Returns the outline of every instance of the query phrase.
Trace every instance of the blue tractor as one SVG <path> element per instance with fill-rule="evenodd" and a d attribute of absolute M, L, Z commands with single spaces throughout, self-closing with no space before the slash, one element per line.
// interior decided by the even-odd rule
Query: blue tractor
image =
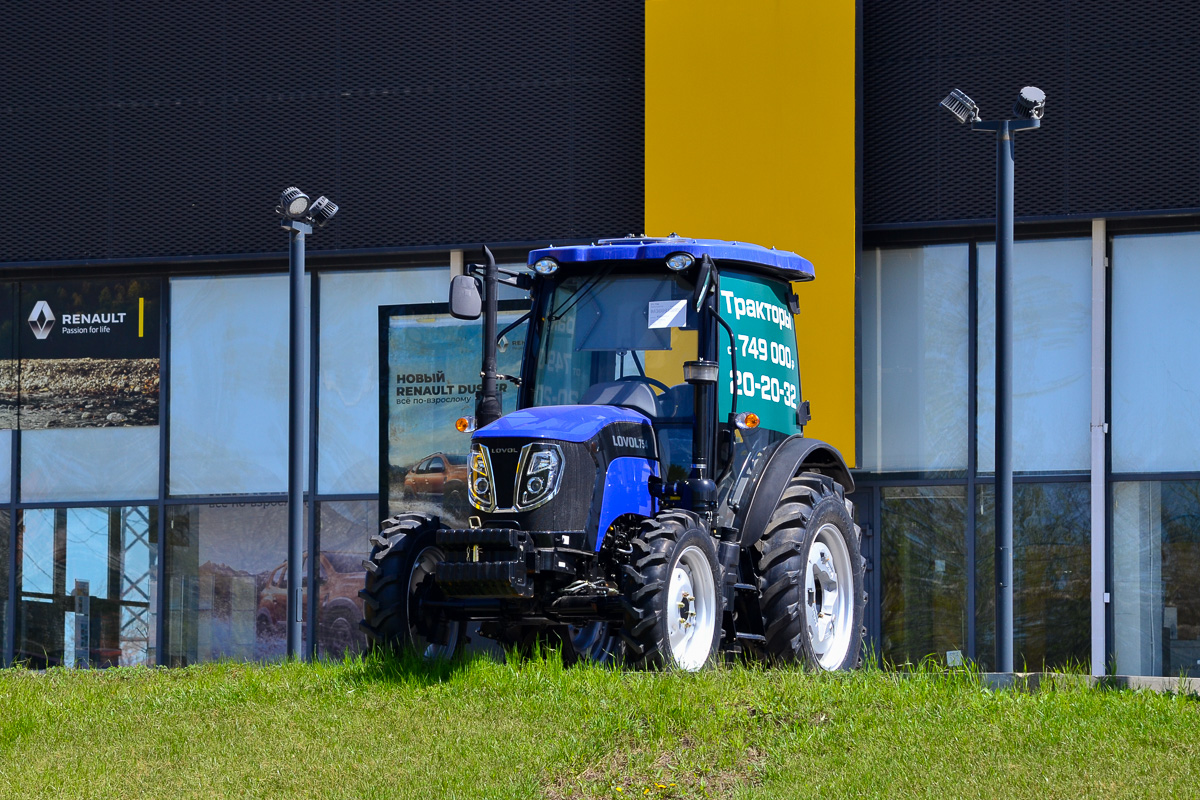
<path fill-rule="evenodd" d="M 830 670 L 851 669 L 861 661 L 865 599 L 863 557 L 849 499 L 854 483 L 841 455 L 829 444 L 803 436 L 810 409 L 801 396 L 794 319 L 800 308 L 791 284 L 814 279 L 812 263 L 793 253 L 737 242 L 633 237 L 532 251 L 527 274 L 498 269 L 491 254 L 451 282 L 450 313 L 461 319 L 483 318 L 482 386 L 473 416 L 458 421 L 470 434 L 468 527 L 451 529 L 430 515 L 400 514 L 385 521 L 366 564 L 363 626 L 374 648 L 414 648 L 429 655 L 451 655 L 460 647 L 468 622 L 509 647 L 542 640 L 561 644 L 565 658 L 612 659 L 633 667 L 697 670 L 713 659 L 739 653 Z M 532 303 L 520 376 L 496 375 L 498 293 L 501 284 L 530 290 Z M 517 410 L 502 416 L 497 383 L 502 378 L 519 386 Z"/>

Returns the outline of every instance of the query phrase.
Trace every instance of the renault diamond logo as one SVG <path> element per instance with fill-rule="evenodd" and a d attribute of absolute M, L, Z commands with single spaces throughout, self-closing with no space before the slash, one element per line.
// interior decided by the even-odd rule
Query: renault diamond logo
<path fill-rule="evenodd" d="M 35 305 L 28 320 L 33 333 L 38 340 L 43 340 L 48 337 L 54 325 L 56 318 L 46 301 L 40 299 Z"/>

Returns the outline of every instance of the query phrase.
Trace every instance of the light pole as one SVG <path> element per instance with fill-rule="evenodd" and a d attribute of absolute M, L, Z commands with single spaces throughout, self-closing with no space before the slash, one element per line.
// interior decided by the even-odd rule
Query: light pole
<path fill-rule="evenodd" d="M 1045 93 L 1036 87 L 1028 86 L 1021 89 L 1013 108 L 1014 120 L 981 121 L 978 107 L 966 94 L 955 88 L 940 104 L 957 117 L 960 123 L 971 122 L 972 130 L 995 132 L 997 144 L 996 236 L 995 409 L 995 537 L 996 609 L 995 631 L 996 671 L 1013 673 L 1014 655 L 1013 568 L 1012 369 L 1012 278 L 1010 269 L 1014 236 L 1014 154 L 1013 137 L 1017 132 L 1039 128 L 1044 111 Z"/>
<path fill-rule="evenodd" d="M 289 260 L 289 321 L 290 343 L 289 347 L 288 542 L 287 577 L 288 593 L 286 635 L 286 652 L 288 659 L 301 655 L 303 602 L 301 569 L 304 549 L 303 518 L 304 388 L 304 331 L 303 324 L 306 308 L 304 293 L 305 240 L 315 227 L 324 227 L 338 211 L 338 206 L 323 195 L 311 203 L 308 195 L 293 186 L 281 193 L 276 213 L 283 218 L 282 226 L 290 235 Z"/>

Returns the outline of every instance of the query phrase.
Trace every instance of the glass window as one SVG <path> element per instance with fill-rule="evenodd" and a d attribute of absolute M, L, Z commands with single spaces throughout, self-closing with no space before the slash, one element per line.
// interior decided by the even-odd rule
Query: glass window
<path fill-rule="evenodd" d="M 320 563 L 318 569 L 320 589 L 317 638 L 318 656 L 339 660 L 346 654 L 360 653 L 367 643 L 358 623 L 363 617 L 362 601 L 358 594 L 365 584 L 365 572 L 361 563 L 370 553 L 369 536 L 379 529 L 378 503 L 374 501 L 321 502 L 319 519 Z"/>
<path fill-rule="evenodd" d="M 10 513 L 8 509 L 0 509 L 0 666 L 4 666 L 7 618 L 9 598 L 10 562 Z"/>
<path fill-rule="evenodd" d="M 12 443 L 13 431 L 6 429 L 0 429 L 0 503 L 7 502 L 11 495 L 12 489 L 11 479 L 12 475 Z"/>
<path fill-rule="evenodd" d="M 31 509 L 21 512 L 22 525 L 18 530 L 19 592 L 16 660 L 38 668 L 58 665 L 103 667 L 153 664 L 156 658 L 154 641 L 157 550 L 156 510 L 150 506 L 100 508 Z"/>
<path fill-rule="evenodd" d="M 1071 239 L 1017 242 L 1014 248 L 1012 268 L 1013 292 L 1013 469 L 1024 472 L 1087 471 L 1090 466 L 1091 239 Z M 982 243 L 978 248 L 978 470 L 991 473 L 995 468 L 994 398 L 995 394 L 995 245 Z"/>
<path fill-rule="evenodd" d="M 175 506 L 168 511 L 166 538 L 167 595 L 164 602 L 167 616 L 167 664 L 178 666 L 223 658 L 258 661 L 279 658 L 285 654 L 287 595 L 287 504 L 280 502 Z"/>
<path fill-rule="evenodd" d="M 379 488 L 379 305 L 447 302 L 450 270 L 442 267 L 339 273 L 322 273 L 319 278 L 320 304 L 319 450 L 318 463 L 319 491 L 326 494 L 349 493 L 376 493 Z"/>
<path fill-rule="evenodd" d="M 1113 239 L 1111 322 L 1112 470 L 1120 473 L 1200 470 L 1200 314 L 1200 233 L 1143 236 L 1118 236 Z"/>
<path fill-rule="evenodd" d="M 966 652 L 967 632 L 965 531 L 966 527 L 966 489 L 960 486 L 888 488 L 882 489 L 881 545 L 882 549 L 882 654 L 885 661 L 897 664 L 916 663 L 927 656 L 945 659 L 950 651 Z"/>
<path fill-rule="evenodd" d="M 115 427 L 111 428 L 30 430 L 21 433 L 21 495 L 24 502 L 115 500 L 156 498 L 158 494 L 159 464 L 159 427 Z M 0 450 L 0 461 L 5 460 L 6 451 Z"/>
<path fill-rule="evenodd" d="M 867 256 L 860 286 L 862 419 L 863 469 L 871 471 L 965 471 L 967 460 L 969 249 L 966 244 L 877 251 Z"/>
<path fill-rule="evenodd" d="M 1113 483 L 1113 644 L 1117 674 L 1200 677 L 1200 481 L 1144 482 Z"/>
<path fill-rule="evenodd" d="M 1040 670 L 1075 666 L 1090 661 L 1090 486 L 1084 482 L 1048 484 L 1014 484 L 1013 528 L 1014 664 L 1016 669 Z M 995 515 L 994 486 L 982 485 L 977 488 L 979 503 L 976 530 L 976 660 L 987 670 L 995 665 Z"/>
<path fill-rule="evenodd" d="M 174 495 L 286 492 L 287 484 L 289 348 L 289 304 L 287 275 L 238 277 L 175 278 L 171 280 L 170 463 L 169 492 Z"/>

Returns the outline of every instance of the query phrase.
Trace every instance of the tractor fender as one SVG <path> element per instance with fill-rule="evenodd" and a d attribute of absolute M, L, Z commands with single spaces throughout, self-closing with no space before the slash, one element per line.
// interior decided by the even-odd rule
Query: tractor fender
<path fill-rule="evenodd" d="M 848 493 L 854 491 L 854 481 L 839 451 L 831 445 L 819 440 L 793 435 L 782 441 L 770 456 L 759 475 L 755 476 L 750 501 L 741 503 L 734 520 L 734 526 L 741 531 L 740 546 L 745 549 L 755 544 L 761 536 L 791 479 L 802 472 L 816 472 L 832 478 Z"/>

